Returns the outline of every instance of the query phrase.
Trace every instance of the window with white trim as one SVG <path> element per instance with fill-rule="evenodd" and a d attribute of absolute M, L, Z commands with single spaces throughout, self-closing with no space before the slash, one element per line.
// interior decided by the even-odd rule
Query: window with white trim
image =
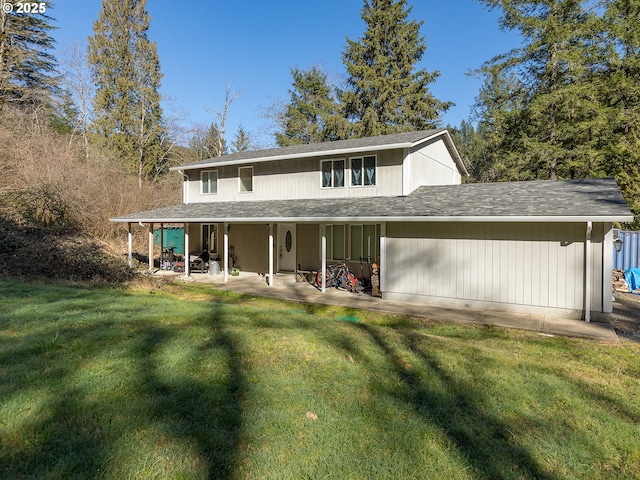
<path fill-rule="evenodd" d="M 345 225 L 335 224 L 337 225 L 326 225 L 326 257 L 330 260 L 345 260 Z"/>
<path fill-rule="evenodd" d="M 363 157 L 350 158 L 351 180 L 351 186 L 372 186 L 376 185 L 376 156 L 365 156 Z"/>
<path fill-rule="evenodd" d="M 323 160 L 321 163 L 321 184 L 322 188 L 339 188 L 345 186 L 345 160 Z"/>
<path fill-rule="evenodd" d="M 350 225 L 350 258 L 354 260 L 358 260 L 370 262 L 376 261 L 377 255 L 377 247 L 378 243 L 377 226 L 374 224 L 364 225 Z"/>
<path fill-rule="evenodd" d="M 239 181 L 239 191 L 243 193 L 248 192 L 253 192 L 253 167 L 239 167 L 238 171 Z"/>
<path fill-rule="evenodd" d="M 218 254 L 218 224 L 202 224 L 202 244 L 203 250 L 207 250 L 212 254 Z"/>
<path fill-rule="evenodd" d="M 201 194 L 217 194 L 217 184 L 218 174 L 217 170 L 213 170 L 209 171 L 201 171 Z"/>

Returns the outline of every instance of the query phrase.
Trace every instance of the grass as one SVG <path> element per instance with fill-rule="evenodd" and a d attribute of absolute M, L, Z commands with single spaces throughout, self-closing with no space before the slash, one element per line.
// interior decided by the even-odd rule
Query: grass
<path fill-rule="evenodd" d="M 640 478 L 640 349 L 629 345 L 611 345 L 484 326 L 458 325 L 378 314 L 346 308 L 308 305 L 236 295 L 200 285 L 139 286 L 131 289 L 95 288 L 0 280 L 0 478 L 193 479 L 441 478 L 474 479 Z"/>

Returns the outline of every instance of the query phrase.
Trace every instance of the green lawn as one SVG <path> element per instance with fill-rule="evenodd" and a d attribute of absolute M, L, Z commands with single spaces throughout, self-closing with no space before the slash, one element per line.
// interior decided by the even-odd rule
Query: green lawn
<path fill-rule="evenodd" d="M 0 478 L 193 479 L 215 478 L 264 479 L 375 479 L 640 478 L 640 349 L 483 326 L 465 326 L 403 318 L 343 308 L 313 306 L 213 291 L 210 286 L 187 285 L 141 286 L 132 289 L 91 288 L 0 280 Z"/>

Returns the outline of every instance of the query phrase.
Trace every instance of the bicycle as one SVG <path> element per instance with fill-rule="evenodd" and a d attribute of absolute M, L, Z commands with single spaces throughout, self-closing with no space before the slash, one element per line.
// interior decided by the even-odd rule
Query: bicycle
<path fill-rule="evenodd" d="M 316 275 L 316 285 L 321 287 L 323 276 L 325 277 L 325 286 L 328 287 L 342 288 L 350 292 L 359 293 L 363 291 L 362 283 L 358 280 L 354 274 L 350 272 L 345 262 L 340 262 L 327 267 L 327 269 L 318 271 Z"/>

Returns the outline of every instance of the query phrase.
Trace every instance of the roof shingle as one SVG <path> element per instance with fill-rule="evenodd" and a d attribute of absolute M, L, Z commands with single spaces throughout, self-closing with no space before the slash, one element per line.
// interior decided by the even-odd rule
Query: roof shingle
<path fill-rule="evenodd" d="M 170 223 L 193 222 L 278 222 L 287 221 L 310 222 L 329 222 L 338 219 L 345 221 L 387 221 L 391 220 L 424 221 L 436 220 L 463 221 L 534 221 L 543 219 L 547 221 L 633 221 L 633 216 L 622 196 L 614 178 L 559 181 L 535 181 L 435 186 L 423 186 L 407 197 L 375 197 L 326 199 L 223 202 L 183 204 L 111 219 L 118 222 L 159 222 Z"/>

